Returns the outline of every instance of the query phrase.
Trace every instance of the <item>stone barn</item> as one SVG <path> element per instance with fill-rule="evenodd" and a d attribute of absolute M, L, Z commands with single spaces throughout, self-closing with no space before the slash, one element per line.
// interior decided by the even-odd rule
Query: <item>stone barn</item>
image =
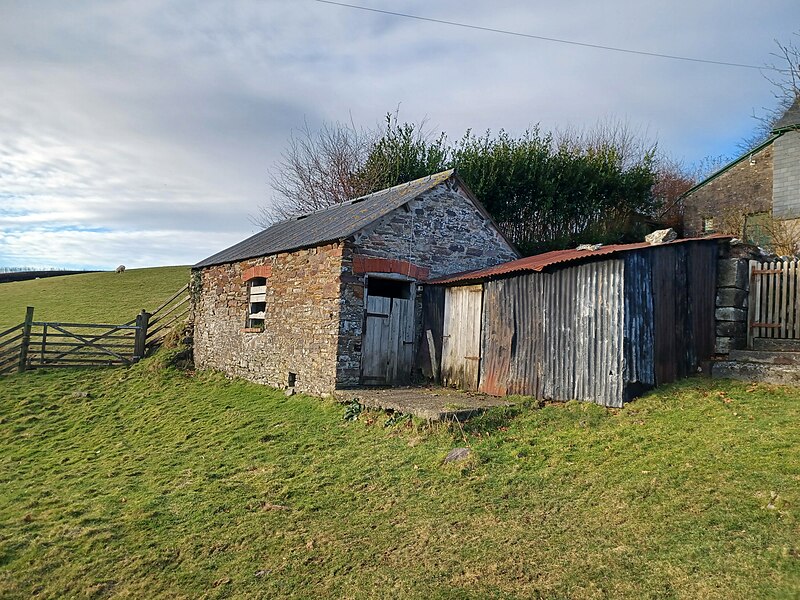
<path fill-rule="evenodd" d="M 450 170 L 381 191 L 336 206 L 285 220 L 200 262 L 191 270 L 195 334 L 195 361 L 198 367 L 217 369 L 234 376 L 277 387 L 292 387 L 298 391 L 320 394 L 347 387 L 400 384 L 410 381 L 417 349 L 421 340 L 421 287 L 427 279 L 487 267 L 519 258 L 517 251 L 454 171 Z"/>

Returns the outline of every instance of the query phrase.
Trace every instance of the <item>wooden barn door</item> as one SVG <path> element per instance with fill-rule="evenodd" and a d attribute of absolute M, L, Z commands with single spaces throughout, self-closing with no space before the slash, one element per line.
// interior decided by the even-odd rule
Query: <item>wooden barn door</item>
<path fill-rule="evenodd" d="M 365 326 L 362 347 L 362 383 L 368 385 L 385 385 L 407 383 L 410 379 L 413 363 L 414 325 L 414 287 L 411 282 L 401 281 L 381 280 L 371 277 L 367 286 Z"/>
<path fill-rule="evenodd" d="M 467 390 L 477 390 L 479 384 L 482 305 L 482 284 L 447 288 L 445 295 L 445 300 L 441 371 L 443 384 Z"/>

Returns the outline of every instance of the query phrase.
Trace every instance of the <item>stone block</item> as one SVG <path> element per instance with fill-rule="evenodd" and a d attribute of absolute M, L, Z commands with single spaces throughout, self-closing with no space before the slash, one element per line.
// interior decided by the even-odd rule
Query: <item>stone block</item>
<path fill-rule="evenodd" d="M 717 307 L 732 307 L 744 309 L 747 304 L 748 291 L 736 288 L 720 288 L 717 293 L 716 304 Z"/>
<path fill-rule="evenodd" d="M 746 323 L 742 321 L 717 321 L 716 326 L 716 335 L 720 337 L 746 337 Z"/>
<path fill-rule="evenodd" d="M 727 354 L 734 350 L 743 349 L 746 345 L 746 338 L 726 337 L 717 337 L 715 344 L 715 353 L 720 354 Z"/>
<path fill-rule="evenodd" d="M 716 321 L 745 321 L 747 318 L 747 312 L 743 309 L 732 307 L 722 307 L 716 309 L 715 314 Z"/>
<path fill-rule="evenodd" d="M 652 245 L 656 245 L 673 241 L 673 240 L 677 239 L 677 233 L 671 228 L 658 230 L 645 236 L 645 241 Z"/>
<path fill-rule="evenodd" d="M 741 289 L 748 289 L 748 262 L 741 260 L 718 260 L 718 287 L 733 287 Z"/>

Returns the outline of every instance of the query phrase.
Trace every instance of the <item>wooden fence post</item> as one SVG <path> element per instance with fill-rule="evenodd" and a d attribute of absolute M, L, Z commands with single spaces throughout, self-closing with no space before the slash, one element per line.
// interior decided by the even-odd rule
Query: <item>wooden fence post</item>
<path fill-rule="evenodd" d="M 23 334 L 21 342 L 18 371 L 22 372 L 26 370 L 27 364 L 28 349 L 30 341 L 31 330 L 33 319 L 34 307 L 28 306 L 26 310 L 26 315 L 23 327 Z"/>
<path fill-rule="evenodd" d="M 143 308 L 136 318 L 136 325 L 137 329 L 135 334 L 134 353 L 134 360 L 139 360 L 144 358 L 146 347 L 147 328 L 150 315 Z"/>

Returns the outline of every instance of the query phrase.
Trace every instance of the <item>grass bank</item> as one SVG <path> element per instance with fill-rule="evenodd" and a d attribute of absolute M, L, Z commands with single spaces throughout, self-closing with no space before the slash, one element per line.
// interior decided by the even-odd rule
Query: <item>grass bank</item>
<path fill-rule="evenodd" d="M 0 391 L 0 597 L 58 597 L 221 598 L 225 597 L 460 598 L 796 598 L 800 590 L 800 531 L 797 508 L 800 497 L 800 404 L 795 390 L 699 380 L 669 386 L 616 412 L 578 402 L 537 408 L 495 410 L 458 428 L 432 427 L 409 420 L 385 429 L 386 415 L 365 412 L 354 422 L 343 421 L 343 406 L 302 396 L 288 398 L 278 391 L 209 373 L 190 374 L 163 367 L 164 353 L 128 369 L 23 373 L 3 380 Z M 466 439 L 475 454 L 466 463 L 442 465 L 443 456 Z"/>
<path fill-rule="evenodd" d="M 116 323 L 129 321 L 142 309 L 152 310 L 189 281 L 189 268 L 184 266 L 131 269 L 119 274 L 108 272 L 80 274 L 0 284 L 0 331 L 24 321 L 26 306 L 35 306 L 34 318 L 40 320 Z"/>

